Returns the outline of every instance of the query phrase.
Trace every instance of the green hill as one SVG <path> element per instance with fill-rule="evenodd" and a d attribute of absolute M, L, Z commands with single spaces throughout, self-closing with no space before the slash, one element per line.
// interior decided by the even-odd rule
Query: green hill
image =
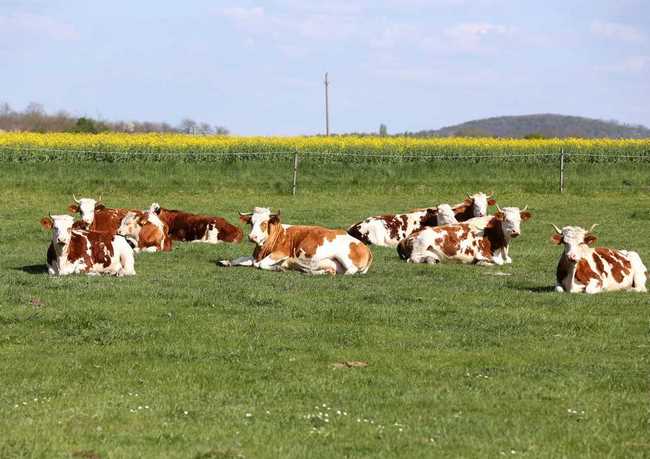
<path fill-rule="evenodd" d="M 650 138 L 650 129 L 640 125 L 628 125 L 613 121 L 607 121 L 582 117 L 551 114 L 534 114 L 532 115 L 495 117 L 469 121 L 464 123 L 435 130 L 427 130 L 406 134 L 412 136 L 421 137 L 440 136 L 444 137 L 453 136 L 479 136 L 520 138 L 525 137 L 557 137 L 608 138 Z"/>

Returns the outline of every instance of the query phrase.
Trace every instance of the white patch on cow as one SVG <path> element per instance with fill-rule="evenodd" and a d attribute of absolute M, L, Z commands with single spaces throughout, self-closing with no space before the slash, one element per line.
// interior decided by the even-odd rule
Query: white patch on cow
<path fill-rule="evenodd" d="M 452 208 L 449 204 L 442 204 L 437 207 L 437 216 L 438 226 L 459 223 Z"/>

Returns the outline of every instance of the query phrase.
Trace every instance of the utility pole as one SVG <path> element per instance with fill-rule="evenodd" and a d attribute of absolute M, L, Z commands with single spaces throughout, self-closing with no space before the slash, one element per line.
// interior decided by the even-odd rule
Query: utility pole
<path fill-rule="evenodd" d="M 326 129 L 326 136 L 330 136 L 329 123 L 329 110 L 328 89 L 329 83 L 328 78 L 328 74 L 326 71 L 325 76 L 324 82 L 325 88 L 325 107 Z"/>

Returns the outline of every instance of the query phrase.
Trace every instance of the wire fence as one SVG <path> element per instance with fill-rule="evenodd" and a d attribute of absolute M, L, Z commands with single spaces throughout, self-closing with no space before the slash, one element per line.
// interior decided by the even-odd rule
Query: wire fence
<path fill-rule="evenodd" d="M 572 172 L 579 176 L 581 165 L 593 164 L 598 167 L 611 163 L 632 164 L 639 163 L 650 164 L 650 151 L 639 154 L 625 154 L 576 151 L 568 151 L 563 148 L 558 151 L 538 152 L 528 153 L 501 151 L 490 154 L 464 153 L 457 151 L 452 151 L 442 154 L 438 152 L 417 152 L 373 153 L 353 151 L 346 152 L 336 151 L 302 151 L 298 150 L 256 151 L 162 150 L 128 150 L 120 151 L 64 149 L 4 146 L 0 146 L 0 162 L 29 163 L 58 162 L 78 162 L 82 161 L 105 163 L 138 162 L 172 162 L 191 163 L 214 162 L 231 163 L 253 161 L 271 161 L 279 163 L 287 162 L 287 167 L 292 173 L 291 186 L 292 194 L 296 195 L 301 164 L 323 163 L 395 165 L 413 163 L 432 163 L 439 162 L 451 165 L 456 162 L 469 162 L 478 163 L 485 162 L 490 164 L 507 163 L 514 165 L 519 163 L 538 164 L 557 170 L 558 190 L 563 193 L 569 165 L 574 165 Z"/>

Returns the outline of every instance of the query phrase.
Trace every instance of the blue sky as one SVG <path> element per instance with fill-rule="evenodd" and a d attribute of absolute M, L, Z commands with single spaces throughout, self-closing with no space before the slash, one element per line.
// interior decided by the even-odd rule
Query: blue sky
<path fill-rule="evenodd" d="M 64 109 L 78 115 L 117 119 L 179 122 L 184 116 L 228 127 L 234 134 L 251 135 L 315 134 L 324 131 L 322 74 L 328 70 L 331 81 L 331 123 L 333 132 L 376 131 L 381 122 L 392 132 L 436 128 L 481 117 L 552 112 L 650 125 L 650 2 L 643 0 L 428 0 L 330 0 L 208 1 L 164 2 L 158 1 L 0 0 L 0 99 L 21 110 L 31 101 L 41 102 L 49 112 Z"/>

